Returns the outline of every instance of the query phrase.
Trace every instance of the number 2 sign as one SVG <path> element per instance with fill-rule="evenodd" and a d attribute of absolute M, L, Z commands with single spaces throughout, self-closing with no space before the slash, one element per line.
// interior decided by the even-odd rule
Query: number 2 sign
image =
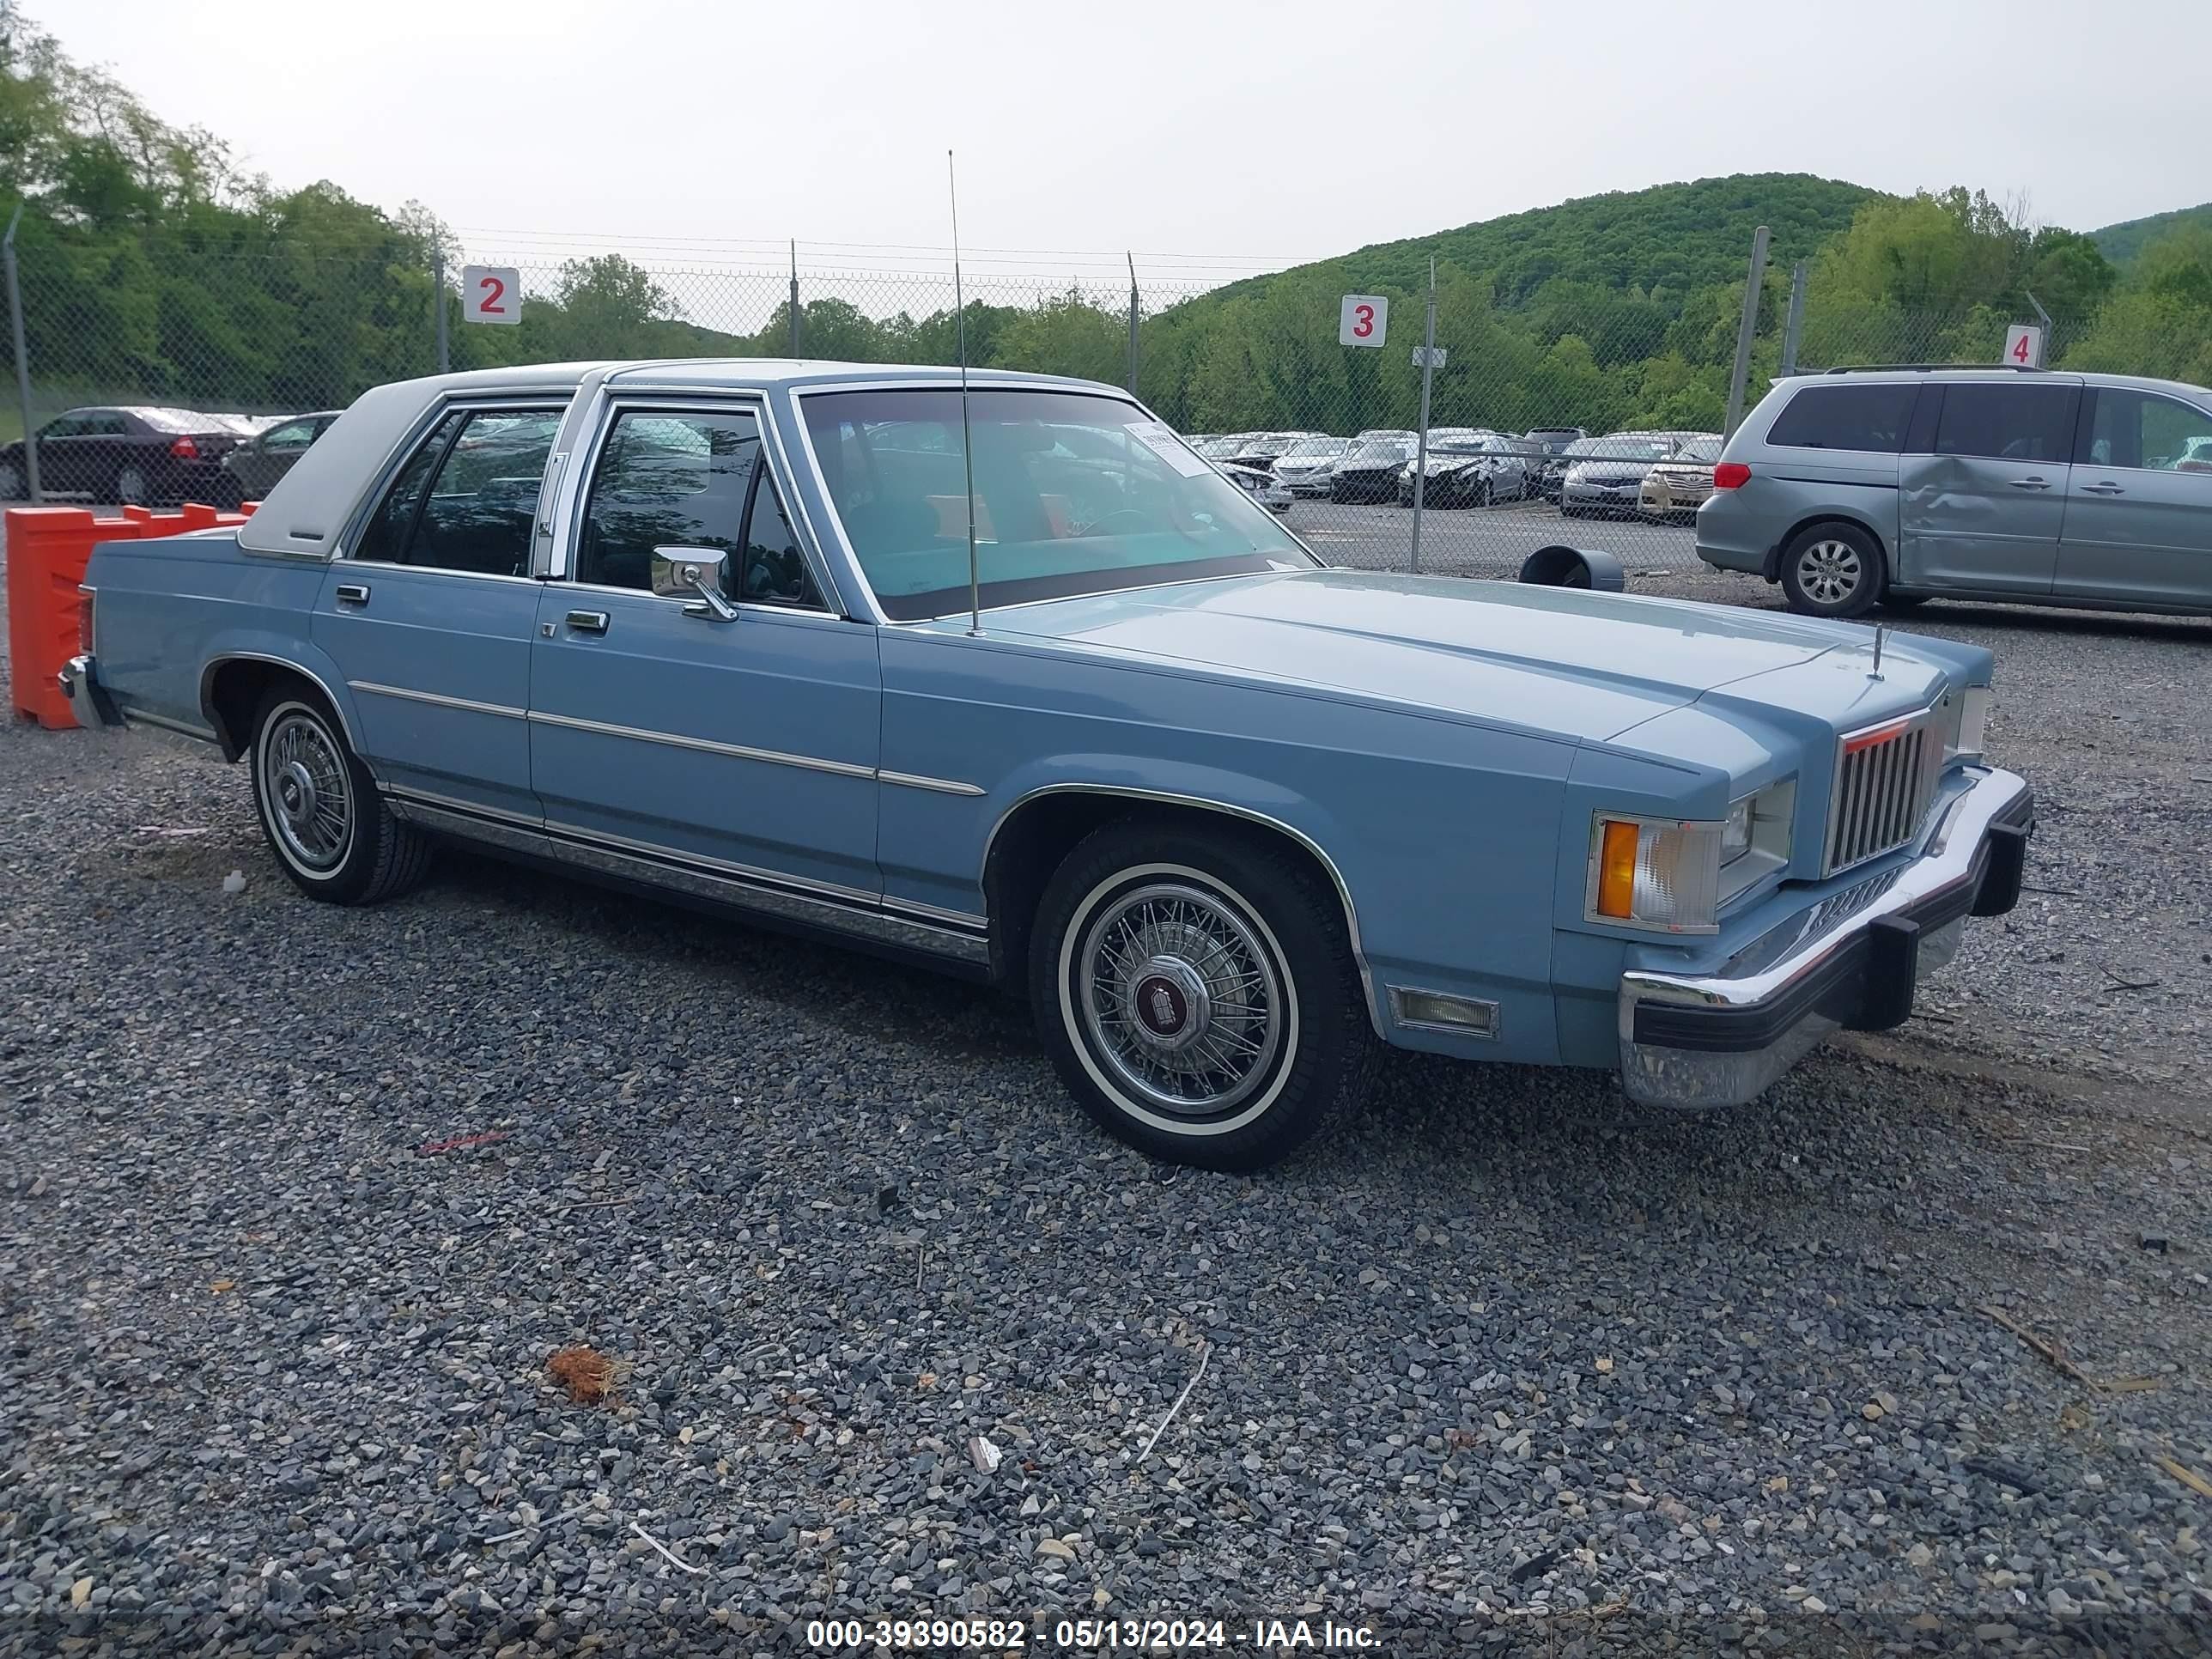
<path fill-rule="evenodd" d="M 1382 347 L 1385 343 L 1389 300 L 1382 296 L 1349 295 L 1341 299 L 1339 343 L 1348 346 Z"/>
<path fill-rule="evenodd" d="M 461 275 L 462 320 L 469 322 L 517 325 L 520 320 L 522 291 L 519 270 L 514 268 L 471 264 L 464 267 Z"/>

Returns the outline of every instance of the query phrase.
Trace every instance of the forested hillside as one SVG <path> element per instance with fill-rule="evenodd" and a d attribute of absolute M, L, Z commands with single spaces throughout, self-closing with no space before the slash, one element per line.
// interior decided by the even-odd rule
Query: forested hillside
<path fill-rule="evenodd" d="M 2191 208 L 2181 209 L 2109 225 L 2090 234 L 2102 252 L 2113 265 L 2124 268 L 2134 263 L 2147 246 L 2180 231 L 2194 228 L 2212 229 L 2212 202 Z"/>
<path fill-rule="evenodd" d="M 2007 323 L 2032 318 L 2031 294 L 2055 316 L 2054 362 L 2212 382 L 2212 231 L 2200 210 L 2107 228 L 2099 237 L 2018 222 L 1984 194 L 1962 188 L 1899 198 L 1808 175 L 1765 173 L 1697 180 L 1582 199 L 1391 243 L 1187 297 L 1149 292 L 1141 331 L 1139 392 L 1184 430 L 1411 426 L 1419 392 L 1407 349 L 1418 342 L 1429 259 L 1437 260 L 1437 424 L 1714 427 L 1722 420 L 1753 228 L 1773 231 L 1752 384 L 1778 368 L 1791 261 L 1810 266 L 1801 362 L 1995 359 Z M 112 78 L 82 69 L 0 0 L 0 216 L 16 210 L 31 373 L 40 404 L 119 398 L 271 410 L 344 404 L 369 385 L 435 368 L 435 305 L 447 307 L 453 366 L 586 357 L 786 354 L 791 336 L 780 276 L 657 272 L 612 253 L 532 272 L 520 327 L 462 326 L 453 283 L 436 295 L 433 256 L 451 237 L 418 204 L 387 211 L 324 181 L 286 191 L 238 168 L 217 134 L 170 127 Z M 807 277 L 800 324 L 806 356 L 859 361 L 951 362 L 957 334 L 941 273 L 876 274 L 866 283 Z M 1021 304 L 969 302 L 965 317 L 971 362 L 1122 380 L 1127 326 L 1120 307 L 1046 279 L 1024 285 Z M 1387 295 L 1393 307 L 1387 349 L 1350 350 L 1336 342 L 1338 300 L 1347 290 Z M 1439 216 L 1449 214 L 1449 174 L 1439 174 Z"/>

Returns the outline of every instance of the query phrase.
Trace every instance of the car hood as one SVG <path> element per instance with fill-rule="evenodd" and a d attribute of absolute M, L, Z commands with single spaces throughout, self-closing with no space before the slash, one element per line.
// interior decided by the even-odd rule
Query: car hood
<path fill-rule="evenodd" d="M 1356 699 L 1586 741 L 1603 741 L 1726 687 L 1716 704 L 1741 708 L 1776 707 L 1843 731 L 1926 704 L 1963 666 L 1957 648 L 1892 634 L 1885 642 L 1881 678 L 1870 682 L 1866 667 L 1875 631 L 1868 628 L 1697 603 L 1528 585 L 1324 570 L 1179 584 L 992 611 L 984 620 L 989 635 L 1346 695 Z M 935 626 L 964 630 L 965 618 Z"/>

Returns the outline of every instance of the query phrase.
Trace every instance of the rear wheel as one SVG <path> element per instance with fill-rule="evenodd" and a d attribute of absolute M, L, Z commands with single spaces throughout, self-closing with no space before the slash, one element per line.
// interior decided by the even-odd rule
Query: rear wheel
<path fill-rule="evenodd" d="M 112 490 L 112 499 L 120 505 L 143 505 L 148 503 L 149 489 L 145 473 L 136 465 L 125 465 L 118 471 Z"/>
<path fill-rule="evenodd" d="M 1802 613 L 1831 618 L 1853 617 L 1863 613 L 1881 598 L 1885 583 L 1881 549 L 1872 535 L 1859 526 L 1839 522 L 1814 525 L 1800 533 L 1785 549 L 1781 562 L 1782 585 L 1790 608 Z"/>
<path fill-rule="evenodd" d="M 1246 835 L 1133 817 L 1102 828 L 1076 847 L 1048 884 L 1032 935 L 1029 983 L 1041 1036 L 1065 1085 L 1100 1126 L 1153 1157 L 1215 1170 L 1253 1170 L 1277 1163 L 1347 1119 L 1363 1094 L 1376 1047 L 1337 896 L 1303 860 Z"/>
<path fill-rule="evenodd" d="M 21 468 L 13 461 L 0 461 L 0 501 L 11 501 L 22 499 L 26 493 L 24 476 Z"/>
<path fill-rule="evenodd" d="M 255 803 L 265 838 L 287 876 L 306 893 L 330 902 L 366 905 L 396 895 L 417 882 L 428 864 L 429 843 L 419 832 L 395 817 L 344 737 L 343 727 L 319 696 L 292 683 L 277 686 L 266 696 L 256 717 L 249 757 Z"/>

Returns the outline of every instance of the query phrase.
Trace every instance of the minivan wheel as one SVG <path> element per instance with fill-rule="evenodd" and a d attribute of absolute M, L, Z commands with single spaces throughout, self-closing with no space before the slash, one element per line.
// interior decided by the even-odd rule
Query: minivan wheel
<path fill-rule="evenodd" d="M 1879 600 L 1886 585 L 1881 550 L 1875 538 L 1862 528 L 1838 521 L 1809 526 L 1790 543 L 1781 561 L 1782 584 L 1790 608 L 1803 614 L 1832 618 L 1854 617 L 1863 613 Z"/>
<path fill-rule="evenodd" d="M 1376 1045 L 1341 908 L 1328 884 L 1292 854 L 1246 834 L 1134 817 L 1104 826 L 1075 847 L 1047 885 L 1031 936 L 1028 981 L 1040 1036 L 1065 1085 L 1101 1127 L 1153 1157 L 1204 1168 L 1246 1172 L 1276 1164 L 1343 1121 L 1363 1095 Z"/>

